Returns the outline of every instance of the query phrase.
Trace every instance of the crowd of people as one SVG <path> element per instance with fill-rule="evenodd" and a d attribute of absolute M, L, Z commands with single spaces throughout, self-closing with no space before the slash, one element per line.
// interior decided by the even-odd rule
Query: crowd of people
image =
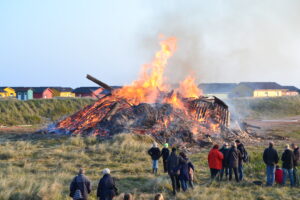
<path fill-rule="evenodd" d="M 174 195 L 181 190 L 184 192 L 189 188 L 194 189 L 194 165 L 184 152 L 180 152 L 177 156 L 177 149 L 173 147 L 170 152 L 168 143 L 166 143 L 161 151 L 156 142 L 154 142 L 152 147 L 147 151 L 152 160 L 152 174 L 158 175 L 159 159 L 162 158 L 164 172 L 168 174 L 171 180 L 173 193 Z M 210 171 L 211 180 L 221 181 L 226 180 L 231 181 L 234 173 L 236 183 L 244 180 L 244 174 L 243 169 L 244 163 L 251 161 L 243 144 L 238 139 L 229 146 L 227 142 L 220 148 L 216 143 L 209 152 L 208 157 L 208 164 Z M 299 186 L 299 177 L 297 168 L 300 163 L 300 156 L 299 147 L 294 144 L 285 146 L 285 149 L 281 157 L 282 164 L 282 168 L 278 167 L 279 157 L 273 142 L 269 142 L 269 147 L 264 150 L 263 155 L 263 160 L 266 165 L 266 186 L 273 186 L 275 182 L 280 185 L 284 185 L 289 178 L 291 186 Z M 88 195 L 91 191 L 91 184 L 89 180 L 84 174 L 84 169 L 81 168 L 77 176 L 74 177 L 70 186 L 70 196 L 75 200 L 88 200 Z M 100 200 L 111 200 L 118 195 L 118 190 L 113 179 L 110 174 L 110 170 L 107 168 L 102 171 L 103 175 L 98 184 L 97 191 L 97 198 Z M 153 200 L 164 200 L 162 194 L 156 194 Z M 131 194 L 124 194 L 124 200 L 131 200 L 133 199 Z"/>

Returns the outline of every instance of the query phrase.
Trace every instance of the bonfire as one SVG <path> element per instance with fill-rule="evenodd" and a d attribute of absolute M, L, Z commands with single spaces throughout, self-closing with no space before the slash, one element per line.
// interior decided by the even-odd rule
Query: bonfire
<path fill-rule="evenodd" d="M 175 140 L 178 142 L 193 142 L 202 141 L 209 135 L 220 135 L 228 130 L 230 118 L 228 107 L 224 102 L 215 97 L 204 97 L 202 91 L 197 86 L 195 78 L 192 74 L 188 76 L 180 82 L 178 88 L 172 88 L 164 74 L 168 61 L 172 56 L 176 50 L 176 38 L 171 37 L 160 42 L 160 50 L 156 53 L 152 62 L 143 66 L 139 78 L 131 84 L 115 89 L 91 76 L 87 74 L 87 78 L 96 83 L 108 91 L 108 94 L 99 98 L 95 103 L 60 121 L 53 126 L 48 130 L 51 132 L 67 134 L 95 135 L 106 138 L 111 137 L 116 134 L 123 133 L 147 134 L 162 142 L 166 141 L 170 142 Z"/>

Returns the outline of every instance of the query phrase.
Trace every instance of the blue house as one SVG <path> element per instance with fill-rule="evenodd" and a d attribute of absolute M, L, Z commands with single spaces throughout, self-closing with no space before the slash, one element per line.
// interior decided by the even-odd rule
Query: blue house
<path fill-rule="evenodd" d="M 28 100 L 33 99 L 33 90 L 31 88 L 21 87 L 13 87 L 14 91 L 15 89 L 16 94 L 16 98 L 19 100 Z"/>

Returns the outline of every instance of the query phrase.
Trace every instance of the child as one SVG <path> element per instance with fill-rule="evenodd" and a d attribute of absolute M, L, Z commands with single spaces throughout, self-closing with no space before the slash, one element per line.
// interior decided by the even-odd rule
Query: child
<path fill-rule="evenodd" d="M 276 165 L 275 178 L 276 183 L 280 185 L 283 183 L 283 170 L 281 168 L 280 169 L 278 165 Z"/>

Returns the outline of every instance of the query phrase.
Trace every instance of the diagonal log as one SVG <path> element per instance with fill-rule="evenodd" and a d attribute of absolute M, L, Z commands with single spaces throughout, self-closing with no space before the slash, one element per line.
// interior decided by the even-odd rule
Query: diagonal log
<path fill-rule="evenodd" d="M 97 84 L 105 89 L 110 90 L 108 91 L 112 91 L 114 89 L 108 85 L 107 84 L 103 82 L 88 74 L 87 74 L 86 78 Z"/>

